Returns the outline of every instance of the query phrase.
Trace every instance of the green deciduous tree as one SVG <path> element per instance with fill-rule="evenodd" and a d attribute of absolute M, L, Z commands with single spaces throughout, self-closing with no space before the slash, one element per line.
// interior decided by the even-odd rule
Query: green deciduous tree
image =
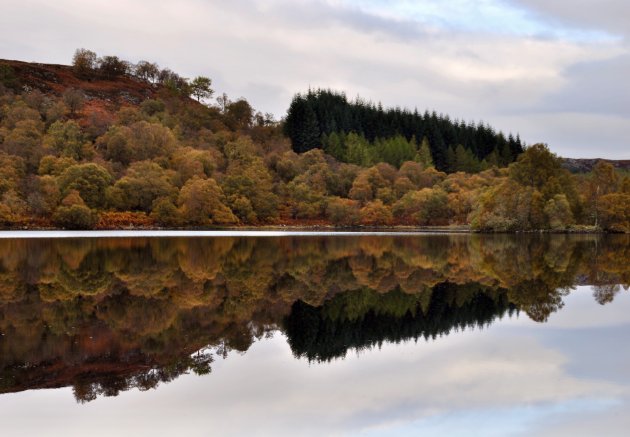
<path fill-rule="evenodd" d="M 553 230 L 562 230 L 566 229 L 575 223 L 569 202 L 564 194 L 557 194 L 551 199 L 549 199 L 545 205 L 544 210 L 549 226 Z"/>
<path fill-rule="evenodd" d="M 67 197 L 71 191 L 76 190 L 79 194 L 81 198 L 89 208 L 101 208 L 105 206 L 106 202 L 106 190 L 112 181 L 112 177 L 108 171 L 100 165 L 93 163 L 88 163 L 71 166 L 67 168 L 58 178 L 58 182 L 62 197 Z"/>
<path fill-rule="evenodd" d="M 23 120 L 16 123 L 14 128 L 6 135 L 3 142 L 0 146 L 7 154 L 18 156 L 23 159 L 27 167 L 27 170 L 31 171 L 38 168 L 41 157 L 45 154 L 42 145 L 42 133 L 43 125 L 40 121 L 30 120 Z"/>
<path fill-rule="evenodd" d="M 193 96 L 197 98 L 198 102 L 202 100 L 210 99 L 214 92 L 212 88 L 211 89 L 212 81 L 209 77 L 199 76 L 190 81 L 190 89 Z"/>
<path fill-rule="evenodd" d="M 422 140 L 416 156 L 416 161 L 420 163 L 424 168 L 434 167 L 434 164 L 430 148 L 430 145 L 427 137 L 425 136 Z"/>
<path fill-rule="evenodd" d="M 427 225 L 432 224 L 436 225 L 448 223 L 449 214 L 447 193 L 439 188 L 425 188 L 418 191 L 412 191 L 408 192 L 398 201 L 394 204 L 393 209 L 394 216 L 404 221 L 419 225 Z"/>
<path fill-rule="evenodd" d="M 133 211 L 137 210 L 149 213 L 155 200 L 159 198 L 168 198 L 175 199 L 177 195 L 177 189 L 172 182 L 176 177 L 176 173 L 171 170 L 165 170 L 156 163 L 148 161 L 140 161 L 132 164 L 129 168 L 125 176 L 120 179 L 108 190 L 107 194 L 108 202 L 114 207 L 122 211 Z"/>
<path fill-rule="evenodd" d="M 88 207 L 85 203 L 77 190 L 69 190 L 67 194 L 53 216 L 53 222 L 59 226 L 68 229 L 92 229 L 98 220 L 97 214 Z"/>
<path fill-rule="evenodd" d="M 79 125 L 73 119 L 65 122 L 57 121 L 51 124 L 43 140 L 45 145 L 60 155 L 78 160 L 91 157 L 93 152 L 91 144 L 87 142 Z"/>
<path fill-rule="evenodd" d="M 173 201 L 170 197 L 162 197 L 155 200 L 152 205 L 150 217 L 159 225 L 169 227 L 177 227 L 182 225 L 182 218 L 179 210 Z"/>

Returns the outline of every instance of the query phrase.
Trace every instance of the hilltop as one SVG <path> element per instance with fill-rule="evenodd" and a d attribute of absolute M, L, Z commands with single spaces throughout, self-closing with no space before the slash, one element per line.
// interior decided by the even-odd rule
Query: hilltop
<path fill-rule="evenodd" d="M 215 100 L 211 79 L 201 75 L 190 80 L 148 61 L 131 63 L 114 56 L 98 56 L 89 50 L 78 49 L 70 66 L 0 60 L 0 226 L 7 228 L 193 228 L 282 225 L 353 226 L 446 226 L 490 231 L 555 230 L 591 230 L 630 231 L 630 177 L 606 162 L 593 163 L 589 174 L 570 174 L 563 166 L 563 161 L 540 144 L 524 148 L 519 137 L 495 132 L 491 127 L 452 120 L 447 116 L 385 108 L 361 101 L 349 102 L 343 93 L 321 90 L 297 95 L 289 104 L 287 119 L 280 122 L 252 107 L 245 98 L 233 100 L 221 92 Z"/>
<path fill-rule="evenodd" d="M 114 110 L 121 105 L 138 105 L 148 98 L 155 98 L 163 87 L 159 84 L 153 84 L 129 75 L 121 75 L 110 79 L 98 76 L 86 77 L 81 77 L 72 66 L 52 64 L 30 63 L 13 60 L 0 60 L 0 64 L 11 67 L 15 75 L 16 82 L 12 88 L 22 90 L 37 90 L 45 94 L 61 97 L 68 88 L 81 89 L 85 94 L 89 106 L 103 106 L 110 110 Z"/>

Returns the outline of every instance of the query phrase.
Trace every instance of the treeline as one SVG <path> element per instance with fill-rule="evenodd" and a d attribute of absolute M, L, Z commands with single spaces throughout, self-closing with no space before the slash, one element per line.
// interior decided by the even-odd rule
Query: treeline
<path fill-rule="evenodd" d="M 207 227 L 269 224 L 355 226 L 466 226 L 485 231 L 556 230 L 598 230 L 630 232 L 630 176 L 617 173 L 610 164 L 599 163 L 590 175 L 570 175 L 560 164 L 560 160 L 543 145 L 530 146 L 506 169 L 486 156 L 482 162 L 460 144 L 448 161 L 453 173 L 439 172 L 430 135 L 417 143 L 401 134 L 369 143 L 360 133 L 333 133 L 317 139 L 325 142 L 326 150 L 316 148 L 300 154 L 294 152 L 279 123 L 252 108 L 244 98 L 232 101 L 223 94 L 215 104 L 201 104 L 165 85 L 150 86 L 151 96 L 137 105 L 99 100 L 98 93 L 85 94 L 73 79 L 73 88 L 66 88 L 61 95 L 30 89 L 18 91 L 0 83 L 0 226 L 7 228 L 56 227 L 74 229 L 137 227 Z M 5 79 L 13 82 L 15 75 L 6 74 Z"/>
<path fill-rule="evenodd" d="M 198 101 L 211 98 L 214 93 L 211 87 L 211 79 L 204 76 L 198 76 L 192 80 L 183 77 L 168 68 L 162 68 L 156 63 L 142 60 L 134 64 L 113 55 L 107 55 L 100 57 L 93 51 L 81 48 L 76 50 L 73 59 L 73 69 L 79 77 L 88 80 L 98 78 L 110 80 L 114 80 L 118 77 L 128 75 L 145 81 L 152 84 L 165 86 L 172 90 L 187 96 L 195 96 Z"/>
<path fill-rule="evenodd" d="M 456 153 L 470 153 L 470 159 L 476 160 L 468 170 L 477 171 L 483 168 L 481 162 L 486 166 L 504 166 L 512 162 L 524 150 L 520 138 L 511 134 L 507 137 L 489 126 L 452 120 L 447 116 L 427 111 L 423 114 L 399 108 L 386 109 L 358 98 L 351 103 L 343 93 L 319 89 L 294 96 L 288 111 L 284 128 L 292 143 L 293 150 L 300 153 L 316 148 L 323 148 L 339 160 L 359 164 L 386 162 L 395 165 L 400 163 L 399 159 L 388 159 L 387 154 L 379 154 L 378 149 L 398 150 L 406 160 L 413 160 L 420 141 L 424 139 L 428 143 L 436 168 L 441 171 L 451 172 L 465 170 L 456 164 Z M 398 142 L 387 144 L 391 139 L 402 136 L 411 145 L 405 146 Z M 354 149 L 359 148 L 370 158 L 357 158 Z M 358 136 L 347 141 L 348 135 L 353 133 Z M 364 143 L 358 147 L 357 142 Z"/>
<path fill-rule="evenodd" d="M 339 294 L 319 307 L 314 307 L 301 301 L 296 302 L 285 322 L 288 341 L 295 356 L 299 358 L 304 357 L 311 361 L 328 361 L 345 356 L 350 349 L 360 350 L 380 346 L 384 343 L 399 343 L 403 341 L 423 339 L 427 340 L 448 335 L 454 330 L 489 326 L 494 320 L 517 312 L 516 306 L 510 303 L 505 290 L 499 290 L 473 283 L 462 285 L 442 283 L 419 294 L 407 294 L 398 290 L 383 294 L 368 290 L 353 291 Z"/>

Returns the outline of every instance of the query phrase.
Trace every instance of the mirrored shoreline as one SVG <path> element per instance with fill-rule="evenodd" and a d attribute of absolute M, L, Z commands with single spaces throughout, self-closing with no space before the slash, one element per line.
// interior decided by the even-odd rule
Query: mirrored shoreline
<path fill-rule="evenodd" d="M 0 394 L 39 388 L 71 387 L 78 402 L 88 402 L 100 396 L 113 396 L 130 389 L 150 390 L 188 373 L 210 374 L 214 361 L 234 351 L 245 353 L 253 343 L 279 330 L 284 334 L 295 358 L 323 363 L 345 357 L 349 352 L 412 340 L 439 341 L 453 332 L 491 325 L 503 317 L 521 315 L 541 324 L 563 307 L 566 298 L 578 284 L 592 286 L 594 303 L 607 305 L 630 284 L 630 235 L 350 235 L 343 237 L 325 234 L 258 238 L 226 236 L 222 238 L 169 237 L 28 239 L 0 239 Z"/>

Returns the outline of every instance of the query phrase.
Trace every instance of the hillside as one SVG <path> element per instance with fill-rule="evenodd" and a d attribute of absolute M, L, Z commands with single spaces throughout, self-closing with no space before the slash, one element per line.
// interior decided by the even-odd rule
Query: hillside
<path fill-rule="evenodd" d="M 9 66 L 13 69 L 17 82 L 14 87 L 21 90 L 37 90 L 45 94 L 61 97 L 66 89 L 71 88 L 81 89 L 84 93 L 88 102 L 86 110 L 92 106 L 103 106 L 112 111 L 123 104 L 138 105 L 147 98 L 154 98 L 158 95 L 161 85 L 152 84 L 127 75 L 119 76 L 113 79 L 97 77 L 85 78 L 78 75 L 72 66 L 50 64 L 30 63 L 12 60 L 0 60 L 0 64 Z"/>
<path fill-rule="evenodd" d="M 202 76 L 188 79 L 148 61 L 131 63 L 112 56 L 99 57 L 89 50 L 78 49 L 71 66 L 0 61 L 0 226 L 6 228 L 195 228 L 274 225 L 377 226 L 455 226 L 487 231 L 556 230 L 591 230 L 630 231 L 630 178 L 603 161 L 593 166 L 591 173 L 571 175 L 545 145 L 533 145 L 520 154 L 520 139 L 494 132 L 490 127 L 452 123 L 447 116 L 420 115 L 395 109 L 384 110 L 325 91 L 307 95 L 306 119 L 296 118 L 295 103 L 303 99 L 297 94 L 283 123 L 256 110 L 243 98 L 232 101 L 225 93 L 213 100 L 212 79 Z M 296 139 L 308 139 L 308 148 L 296 147 Z M 330 97 L 338 106 L 324 104 Z"/>
<path fill-rule="evenodd" d="M 619 171 L 630 172 L 630 160 L 612 160 L 595 158 L 597 159 L 584 159 L 562 158 L 562 166 L 573 173 L 587 173 L 592 172 L 595 167 L 599 162 L 603 162 L 609 164 Z"/>

